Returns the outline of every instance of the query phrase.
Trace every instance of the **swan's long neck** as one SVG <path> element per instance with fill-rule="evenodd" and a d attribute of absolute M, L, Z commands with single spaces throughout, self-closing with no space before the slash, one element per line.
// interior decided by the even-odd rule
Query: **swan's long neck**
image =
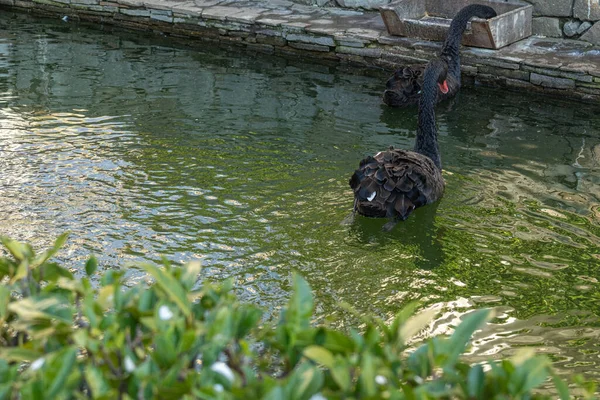
<path fill-rule="evenodd" d="M 441 53 L 441 58 L 448 62 L 448 73 L 456 79 L 460 84 L 460 59 L 459 46 L 468 22 L 472 17 L 489 18 L 496 15 L 495 11 L 490 7 L 478 4 L 474 4 L 465 7 L 453 18 L 445 41 Z"/>
<path fill-rule="evenodd" d="M 432 160 L 439 170 L 441 170 L 441 159 L 437 139 L 437 135 L 434 106 L 435 106 L 438 88 L 437 83 L 441 70 L 438 64 L 432 64 L 430 63 L 425 70 L 421 95 L 419 103 L 417 136 L 414 151 L 428 157 Z"/>

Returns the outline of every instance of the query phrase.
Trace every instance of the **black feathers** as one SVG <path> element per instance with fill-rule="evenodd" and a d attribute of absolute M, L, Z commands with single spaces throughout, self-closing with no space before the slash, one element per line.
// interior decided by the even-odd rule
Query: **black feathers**
<path fill-rule="evenodd" d="M 491 18 L 497 15 L 491 7 L 478 4 L 473 4 L 463 8 L 456 14 L 451 23 L 448 34 L 441 51 L 440 58 L 448 64 L 448 75 L 447 79 L 448 93 L 443 93 L 439 90 L 436 91 L 436 102 L 443 101 L 456 95 L 460 88 L 461 83 L 460 70 L 460 60 L 459 47 L 462 35 L 466 28 L 468 22 L 472 17 Z M 387 82 L 383 97 L 383 101 L 386 105 L 394 107 L 404 107 L 417 104 L 422 92 L 424 65 L 412 65 L 410 66 L 401 66 Z"/>
<path fill-rule="evenodd" d="M 386 217 L 405 220 L 415 208 L 437 201 L 443 193 L 444 183 L 441 173 L 441 160 L 438 148 L 434 109 L 436 85 L 438 81 L 446 78 L 447 64 L 439 60 L 429 62 L 424 73 L 424 92 L 419 103 L 419 123 L 415 151 L 407 151 L 391 147 L 387 150 L 363 159 L 349 181 L 355 197 L 354 208 L 360 214 L 371 217 Z"/>

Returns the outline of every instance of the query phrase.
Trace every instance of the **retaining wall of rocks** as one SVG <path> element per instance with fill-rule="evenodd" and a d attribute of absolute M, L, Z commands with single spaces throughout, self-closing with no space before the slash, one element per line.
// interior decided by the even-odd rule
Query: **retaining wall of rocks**
<path fill-rule="evenodd" d="M 532 23 L 533 34 L 540 35 L 547 37 L 577 39 L 600 45 L 600 7 L 599 0 L 520 0 L 534 5 L 534 15 Z M 325 7 L 343 7 L 348 8 L 377 10 L 380 6 L 388 4 L 395 0 L 293 0 L 297 3 Z"/>
<path fill-rule="evenodd" d="M 307 57 L 362 66 L 373 66 L 394 70 L 400 64 L 425 62 L 440 53 L 440 43 L 387 35 L 378 12 L 353 11 L 297 5 L 285 0 L 271 0 L 263 2 L 208 0 L 183 1 L 147 0 L 0 0 L 2 6 L 68 19 L 78 19 L 104 24 L 111 24 L 138 30 L 153 31 L 194 40 L 224 43 L 245 47 L 251 51 Z M 585 42 L 531 37 L 499 50 L 462 48 L 463 73 L 466 83 L 478 83 L 536 92 L 568 98 L 600 103 L 600 50 Z"/>

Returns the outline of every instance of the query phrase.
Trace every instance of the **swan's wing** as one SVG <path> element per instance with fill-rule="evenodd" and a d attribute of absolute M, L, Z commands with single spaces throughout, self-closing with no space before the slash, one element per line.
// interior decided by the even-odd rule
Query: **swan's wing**
<path fill-rule="evenodd" d="M 374 217 L 397 217 L 405 220 L 415 208 L 434 202 L 441 197 L 444 185 L 441 173 L 429 158 L 417 153 L 401 150 L 389 150 L 367 158 L 362 161 L 350 180 L 350 185 L 355 195 L 355 208 L 363 215 Z"/>

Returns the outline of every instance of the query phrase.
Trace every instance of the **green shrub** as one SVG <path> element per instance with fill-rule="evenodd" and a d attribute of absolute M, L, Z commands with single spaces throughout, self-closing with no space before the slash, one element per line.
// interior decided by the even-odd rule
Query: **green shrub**
<path fill-rule="evenodd" d="M 9 256 L 0 259 L 0 399 L 65 399 L 70 398 L 119 399 L 313 399 L 527 399 L 545 398 L 533 390 L 551 377 L 561 398 L 569 398 L 568 386 L 553 374 L 549 360 L 542 356 L 530 356 L 490 363 L 488 368 L 463 362 L 460 358 L 472 334 L 491 315 L 487 309 L 470 313 L 450 337 L 430 340 L 408 355 L 406 342 L 429 323 L 434 315 L 426 310 L 413 316 L 414 304 L 400 311 L 390 326 L 375 318 L 366 319 L 364 330 L 346 332 L 311 325 L 313 302 L 310 286 L 298 275 L 293 275 L 293 294 L 275 326 L 262 322 L 260 309 L 240 303 L 232 293 L 232 281 L 215 284 L 206 282 L 194 290 L 200 271 L 199 263 L 191 263 L 181 269 L 166 262 L 160 267 L 146 263 L 137 266 L 154 279 L 150 286 L 124 287 L 123 271 L 106 271 L 94 288 L 89 281 L 98 266 L 93 256 L 85 265 L 88 278 L 78 279 L 67 269 L 50 260 L 67 238 L 63 234 L 52 248 L 38 255 L 29 245 L 1 238 Z M 581 383 L 580 395 L 592 398 L 595 387 Z"/>

